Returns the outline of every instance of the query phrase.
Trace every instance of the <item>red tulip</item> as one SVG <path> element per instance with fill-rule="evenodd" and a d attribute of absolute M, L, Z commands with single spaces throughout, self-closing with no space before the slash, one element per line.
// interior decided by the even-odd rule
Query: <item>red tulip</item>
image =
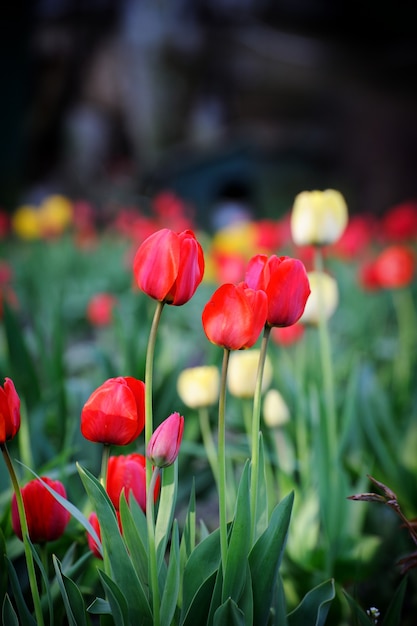
<path fill-rule="evenodd" d="M 267 322 L 270 326 L 289 326 L 298 321 L 302 314 L 311 291 L 306 270 L 303 264 L 300 260 L 285 256 L 279 257 L 273 255 L 268 258 L 266 255 L 256 255 L 249 261 L 245 278 L 247 285 L 252 288 L 264 290 L 267 296 L 268 303 Z"/>
<path fill-rule="evenodd" d="M 126 445 L 132 442 L 144 429 L 145 411 L 144 391 L 145 387 L 143 382 L 131 377 L 118 377 L 109 379 L 94 391 L 83 407 L 81 415 L 81 430 L 84 437 L 89 440 L 99 443 L 119 445 Z"/>
<path fill-rule="evenodd" d="M 267 297 L 263 291 L 250 289 L 244 282 L 237 285 L 225 284 L 217 289 L 205 306 L 202 315 L 203 328 L 208 339 L 213 343 L 230 350 L 237 350 L 251 347 L 255 344 L 265 324 L 267 311 Z"/>
<path fill-rule="evenodd" d="M 392 245 L 381 252 L 375 261 L 374 269 L 377 281 L 382 288 L 400 288 L 409 285 L 413 280 L 415 268 L 415 258 L 413 252 L 405 246 L 396 245 Z"/>
<path fill-rule="evenodd" d="M 144 512 L 146 509 L 146 458 L 142 455 L 138 453 L 133 453 L 128 455 L 110 456 L 108 464 L 106 486 L 107 493 L 115 508 L 119 510 L 120 495 L 123 489 L 125 490 L 125 495 L 128 501 L 130 492 Z M 160 485 L 160 478 L 155 486 L 154 501 L 158 497 Z"/>
<path fill-rule="evenodd" d="M 385 213 L 381 220 L 381 226 L 382 234 L 386 241 L 395 242 L 403 242 L 408 241 L 417 237 L 417 200 L 409 200 L 392 207 Z"/>
<path fill-rule="evenodd" d="M 133 271 L 138 287 L 148 295 L 156 300 L 177 306 L 183 305 L 193 296 L 203 277 L 204 271 L 204 260 L 203 251 L 192 230 L 186 230 L 178 234 L 171 230 L 165 228 L 158 231 L 149 236 L 140 246 L 136 253 L 133 264 Z"/>
<path fill-rule="evenodd" d="M 107 326 L 111 324 L 113 317 L 113 309 L 117 302 L 117 299 L 112 294 L 106 293 L 96 293 L 89 301 L 87 307 L 87 318 L 93 326 Z"/>
<path fill-rule="evenodd" d="M 5 378 L 5 382 L 3 387 L 0 386 L 0 444 L 4 444 L 8 440 L 12 440 L 19 430 L 20 426 L 20 399 L 16 391 L 13 381 L 9 378 Z"/>
<path fill-rule="evenodd" d="M 271 338 L 276 344 L 284 346 L 288 346 L 295 343 L 301 339 L 305 332 L 305 326 L 301 323 L 297 323 L 290 326 L 282 327 L 273 327 L 271 330 Z"/>
<path fill-rule="evenodd" d="M 28 527 L 28 533 L 30 538 L 33 543 L 43 543 L 47 541 L 53 541 L 59 538 L 64 532 L 70 518 L 70 514 L 56 499 L 48 490 L 43 483 L 44 482 L 62 496 L 66 498 L 66 491 L 64 485 L 59 481 L 55 481 L 47 477 L 42 477 L 41 480 L 35 479 L 26 484 L 22 489 L 22 495 Z M 15 493 L 13 495 L 11 507 L 13 529 L 16 535 L 22 540 L 22 532 Z"/>
<path fill-rule="evenodd" d="M 184 422 L 184 418 L 177 412 L 172 414 L 158 426 L 152 435 L 147 448 L 147 457 L 151 460 L 153 464 L 159 467 L 165 467 L 170 465 L 174 462 L 178 455 L 183 434 Z"/>
<path fill-rule="evenodd" d="M 101 540 L 101 531 L 100 526 L 96 512 L 92 512 L 89 516 L 88 520 L 94 529 L 99 539 Z M 90 534 L 91 533 L 87 533 L 87 539 L 88 545 L 91 551 L 97 558 L 101 559 L 103 558 L 99 550 L 96 542 Z"/>

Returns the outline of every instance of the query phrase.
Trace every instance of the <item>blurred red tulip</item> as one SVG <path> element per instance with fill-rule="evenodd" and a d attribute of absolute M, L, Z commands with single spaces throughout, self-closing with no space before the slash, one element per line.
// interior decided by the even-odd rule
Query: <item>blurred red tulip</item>
<path fill-rule="evenodd" d="M 99 539 L 101 540 L 101 531 L 100 526 L 97 515 L 94 511 L 89 515 L 88 520 L 92 526 L 96 533 Z M 87 533 L 87 539 L 88 545 L 91 551 L 97 558 L 101 559 L 103 558 L 99 550 L 96 542 L 93 538 L 90 533 Z"/>
<path fill-rule="evenodd" d="M 149 296 L 159 301 L 172 305 L 179 306 L 184 304 L 191 299 L 202 280 L 204 272 L 204 258 L 203 251 L 193 232 L 189 229 L 178 234 L 168 229 L 161 229 L 150 236 L 143 242 L 137 251 L 133 263 L 133 273 L 139 288 Z"/>
<path fill-rule="evenodd" d="M 290 326 L 280 327 L 273 327 L 271 330 L 271 338 L 276 344 L 284 346 L 292 345 L 301 339 L 305 332 L 305 326 L 301 323 L 296 323 Z"/>
<path fill-rule="evenodd" d="M 411 200 L 394 206 L 385 213 L 381 220 L 381 228 L 383 237 L 385 241 L 396 242 L 398 243 L 408 241 L 417 238 L 417 200 Z"/>
<path fill-rule="evenodd" d="M 310 293 L 310 287 L 306 269 L 301 261 L 286 256 L 278 257 L 272 254 L 269 258 L 265 255 L 256 255 L 249 261 L 246 272 L 245 279 L 248 286 L 258 290 L 264 290 L 267 296 L 268 302 L 267 323 L 271 326 L 289 326 L 298 321 L 304 311 L 305 306 Z"/>
<path fill-rule="evenodd" d="M 64 532 L 70 518 L 70 514 L 57 500 L 48 490 L 42 482 L 43 481 L 50 487 L 60 495 L 66 498 L 66 491 L 64 486 L 60 481 L 56 481 L 46 477 L 41 477 L 41 479 L 35 479 L 26 484 L 22 489 L 22 495 L 28 527 L 28 532 L 30 539 L 33 543 L 42 543 L 58 539 Z M 11 509 L 13 529 L 16 535 L 22 540 L 22 533 L 16 497 L 13 493 Z"/>
<path fill-rule="evenodd" d="M 83 407 L 81 415 L 81 432 L 86 439 L 99 443 L 119 445 L 126 445 L 134 441 L 144 428 L 145 410 L 144 392 L 145 386 L 143 382 L 131 377 L 119 377 L 109 379 L 94 391 Z"/>
<path fill-rule="evenodd" d="M 19 430 L 21 418 L 20 413 L 20 399 L 16 391 L 13 381 L 9 378 L 5 378 L 4 386 L 0 388 L 0 444 L 3 444 L 7 441 L 13 439 Z"/>
<path fill-rule="evenodd" d="M 243 282 L 237 285 L 225 284 L 217 289 L 205 306 L 202 315 L 203 328 L 209 340 L 213 343 L 230 350 L 237 350 L 251 347 L 255 344 L 266 322 L 267 306 L 267 297 L 263 291 L 250 289 Z"/>
<path fill-rule="evenodd" d="M 106 326 L 110 325 L 113 319 L 113 310 L 117 302 L 117 298 L 111 294 L 107 293 L 99 293 L 92 296 L 87 306 L 87 318 L 93 326 Z"/>
<path fill-rule="evenodd" d="M 392 245 L 383 250 L 376 259 L 374 269 L 377 281 L 382 288 L 398 288 L 408 286 L 413 280 L 415 269 L 415 257 L 412 251 L 408 247 L 397 245 Z"/>
<path fill-rule="evenodd" d="M 147 456 L 156 467 L 165 467 L 170 465 L 174 462 L 178 455 L 182 438 L 184 425 L 184 418 L 178 412 L 174 412 L 156 428 L 152 435 L 147 448 Z"/>
<path fill-rule="evenodd" d="M 374 219 L 370 216 L 362 215 L 358 215 L 350 218 L 346 228 L 338 241 L 331 246 L 331 253 L 349 260 L 357 258 L 357 256 L 368 249 L 375 231 Z"/>
<path fill-rule="evenodd" d="M 138 453 L 133 453 L 126 455 L 110 456 L 107 471 L 106 489 L 109 497 L 117 511 L 119 509 L 120 495 L 124 488 L 126 498 L 128 501 L 130 492 L 144 512 L 146 511 L 146 458 L 142 455 Z M 155 502 L 158 496 L 160 487 L 160 479 L 158 479 L 155 487 L 154 496 Z"/>

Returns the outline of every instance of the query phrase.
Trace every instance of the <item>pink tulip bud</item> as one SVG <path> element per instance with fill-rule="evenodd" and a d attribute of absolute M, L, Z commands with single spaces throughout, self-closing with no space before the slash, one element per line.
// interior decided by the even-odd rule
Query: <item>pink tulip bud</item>
<path fill-rule="evenodd" d="M 174 462 L 178 455 L 183 433 L 184 423 L 184 419 L 177 411 L 162 422 L 154 432 L 149 442 L 147 449 L 147 457 L 151 460 L 153 464 L 159 467 L 165 467 L 170 465 Z"/>

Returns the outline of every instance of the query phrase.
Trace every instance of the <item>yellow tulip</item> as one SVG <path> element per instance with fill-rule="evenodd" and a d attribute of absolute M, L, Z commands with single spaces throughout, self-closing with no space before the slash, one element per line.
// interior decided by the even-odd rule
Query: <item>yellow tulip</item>
<path fill-rule="evenodd" d="M 341 236 L 348 222 L 348 209 L 343 195 L 338 190 L 328 189 L 324 191 L 305 191 L 298 194 L 295 199 L 291 215 L 291 231 L 293 240 L 296 245 L 324 245 L 336 242 Z"/>
<path fill-rule="evenodd" d="M 228 377 L 227 381 L 229 392 L 234 396 L 241 398 L 250 398 L 254 396 L 256 384 L 258 367 L 260 352 L 257 348 L 253 350 L 237 351 L 230 353 L 228 368 Z M 265 363 L 262 382 L 262 391 L 264 391 L 270 386 L 272 379 L 272 365 L 270 360 L 267 355 Z"/>
<path fill-rule="evenodd" d="M 271 428 L 279 428 L 288 422 L 290 418 L 290 411 L 281 393 L 275 389 L 269 389 L 265 395 L 263 406 L 263 416 L 265 424 Z"/>
<path fill-rule="evenodd" d="M 199 408 L 212 405 L 217 402 L 219 396 L 220 376 L 217 366 L 199 366 L 185 369 L 180 373 L 177 382 L 177 391 L 184 404 L 191 408 Z"/>
<path fill-rule="evenodd" d="M 320 308 L 323 311 L 324 319 L 329 319 L 334 313 L 338 305 L 339 299 L 338 286 L 336 280 L 331 276 L 324 272 L 313 271 L 308 273 L 308 277 L 310 284 L 311 293 L 307 302 L 302 316 L 300 322 L 307 324 L 318 325 L 320 317 Z"/>
<path fill-rule="evenodd" d="M 44 200 L 39 210 L 39 215 L 42 233 L 46 235 L 57 235 L 62 233 L 71 224 L 73 217 L 73 211 L 72 204 L 66 197 L 59 195 L 51 195 Z"/>
<path fill-rule="evenodd" d="M 37 239 L 41 236 L 41 228 L 38 210 L 34 207 L 29 205 L 21 205 L 14 213 L 11 219 L 11 225 L 13 230 L 18 237 L 28 240 Z"/>

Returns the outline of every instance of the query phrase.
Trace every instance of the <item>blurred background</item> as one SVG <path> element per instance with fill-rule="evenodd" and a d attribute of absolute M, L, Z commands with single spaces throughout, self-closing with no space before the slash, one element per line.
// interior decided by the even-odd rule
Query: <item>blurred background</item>
<path fill-rule="evenodd" d="M 10 212 L 21 203 L 38 204 L 47 194 L 58 193 L 91 201 L 105 210 L 142 203 L 160 189 L 172 189 L 195 207 L 197 218 L 205 228 L 216 228 L 217 206 L 235 201 L 257 217 L 277 217 L 289 209 L 297 192 L 307 189 L 335 187 L 344 193 L 351 213 L 370 212 L 381 214 L 392 205 L 417 197 L 417 48 L 412 3 L 330 2 L 311 0 L 37 0 L 23 11 L 2 15 L 0 44 L 2 73 L 0 168 L 0 207 Z"/>

